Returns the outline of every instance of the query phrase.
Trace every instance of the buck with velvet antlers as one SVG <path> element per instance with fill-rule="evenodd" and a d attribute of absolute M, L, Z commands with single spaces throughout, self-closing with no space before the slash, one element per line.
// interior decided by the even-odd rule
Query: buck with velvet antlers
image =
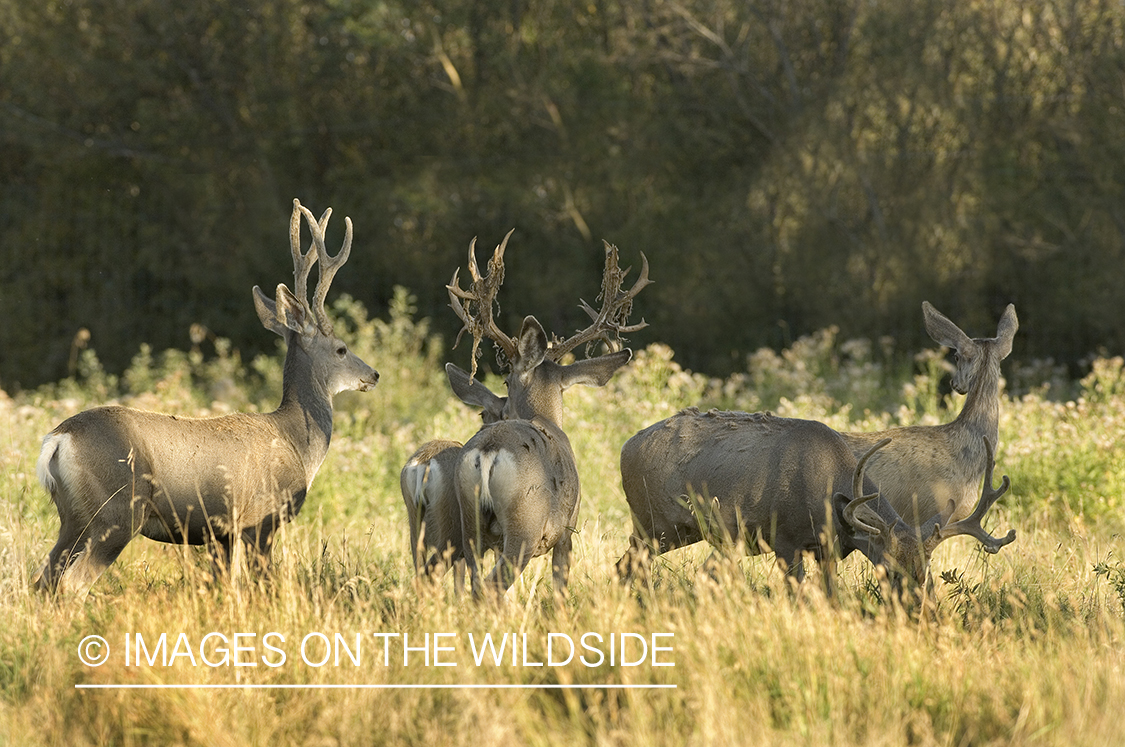
<path fill-rule="evenodd" d="M 334 275 L 349 258 L 353 226 L 347 217 L 344 244 L 335 258 L 328 255 L 323 237 L 332 209 L 326 210 L 319 221 L 295 199 L 289 230 L 296 292 L 279 283 L 274 301 L 253 287 L 254 306 L 264 327 L 282 336 L 287 344 L 280 406 L 269 414 L 237 414 L 196 420 L 115 406 L 95 408 L 70 417 L 45 437 L 37 465 L 38 477 L 53 499 L 61 520 L 60 536 L 35 581 L 41 589 L 83 596 L 137 533 L 159 542 L 210 546 L 217 574 L 228 572 L 235 543 L 241 538 L 260 567 L 267 566 L 276 529 L 299 512 L 315 476 L 328 451 L 332 431 L 333 395 L 346 390 L 371 390 L 379 376 L 337 337 L 323 305 Z M 299 248 L 302 216 L 311 230 L 313 247 L 305 254 Z M 311 306 L 307 296 L 307 277 L 319 259 L 319 277 Z"/>
<path fill-rule="evenodd" d="M 927 537 L 936 515 L 939 523 L 962 520 L 972 512 L 982 475 L 991 469 L 991 454 L 998 443 L 1000 384 L 1000 364 L 1010 353 L 1018 322 L 1014 306 L 1009 304 L 1001 318 L 994 338 L 971 339 L 956 325 L 927 302 L 922 303 L 926 330 L 934 340 L 956 351 L 956 365 L 951 384 L 954 390 L 967 395 L 961 412 L 952 422 L 935 426 L 910 426 L 874 432 L 850 432 L 841 434 L 854 455 L 859 456 L 880 440 L 890 437 L 893 443 L 870 459 L 867 472 L 884 496 L 911 526 L 919 527 Z M 1005 539 L 985 542 L 985 548 L 993 554 L 1016 537 L 1013 529 Z"/>
<path fill-rule="evenodd" d="M 647 577 L 652 556 L 706 539 L 723 551 L 735 541 L 752 555 L 772 548 L 779 565 L 798 583 L 805 577 L 803 554 L 810 551 L 822 565 L 824 582 L 830 593 L 834 560 L 858 550 L 877 566 L 887 566 L 921 584 L 926 578 L 930 556 L 941 541 L 958 535 L 987 536 L 979 523 L 984 514 L 1009 487 L 1007 476 L 999 489 L 992 488 L 992 447 L 985 441 L 988 458 L 985 486 L 973 514 L 963 521 L 947 525 L 935 522 L 922 534 L 905 522 L 864 471 L 870 460 L 893 440 L 885 438 L 871 445 L 857 460 L 839 433 L 816 421 L 775 417 L 769 413 L 703 412 L 692 407 L 636 433 L 621 449 L 621 479 L 632 514 L 633 530 L 629 548 L 616 566 L 621 577 Z"/>
<path fill-rule="evenodd" d="M 482 593 L 477 557 L 484 551 L 488 534 L 492 532 L 499 547 L 496 565 L 487 579 L 488 586 L 503 595 L 532 558 L 552 551 L 552 576 L 556 593 L 562 593 L 568 580 L 571 546 L 580 504 L 579 478 L 571 443 L 562 428 L 563 391 L 576 384 L 601 386 L 632 357 L 629 349 L 619 349 L 624 335 L 642 329 L 646 323 L 627 324 L 634 298 L 649 282 L 647 260 L 642 253 L 642 271 L 629 291 L 621 290 L 628 269 L 619 269 L 617 248 L 605 242 L 606 256 L 601 288 L 602 309 L 595 310 L 583 301 L 581 305 L 593 323 L 566 340 L 551 342 L 535 316 L 525 316 L 518 335 L 511 339 L 493 320 L 495 300 L 504 275 L 504 254 L 510 231 L 488 262 L 488 275 L 482 275 L 475 259 L 475 239 L 469 248 L 470 288 L 461 289 L 456 271 L 448 288 L 453 309 L 473 338 L 473 376 L 480 343 L 486 337 L 494 342 L 501 364 L 510 368 L 506 381 L 508 392 L 502 420 L 484 427 L 462 447 L 456 471 L 455 489 L 461 514 L 465 554 L 475 597 Z M 583 345 L 589 355 L 600 342 L 613 352 L 564 365 L 563 357 Z"/>

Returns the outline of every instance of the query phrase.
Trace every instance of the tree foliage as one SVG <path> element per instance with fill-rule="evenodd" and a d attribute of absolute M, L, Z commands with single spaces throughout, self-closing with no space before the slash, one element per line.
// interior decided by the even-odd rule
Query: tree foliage
<path fill-rule="evenodd" d="M 1016 355 L 1075 361 L 1099 347 L 1123 348 L 1125 210 L 1125 8 L 1110 0 L 990 0 L 894 2 L 887 0 L 612 0 L 487 3 L 482 0 L 261 0 L 183 4 L 162 0 L 0 0 L 0 314 L 0 382 L 29 386 L 66 376 L 76 332 L 84 326 L 109 369 L 123 370 L 140 345 L 187 348 L 189 325 L 199 322 L 249 352 L 273 349 L 252 311 L 249 288 L 285 281 L 290 272 L 286 233 L 291 199 L 353 217 L 357 247 L 336 285 L 376 312 L 387 309 L 397 284 L 416 294 L 420 312 L 450 339 L 457 329 L 443 290 L 474 236 L 488 249 L 514 226 L 501 314 L 508 325 L 531 312 L 560 334 L 583 324 L 576 300 L 597 293 L 602 238 L 620 245 L 625 262 L 645 251 L 657 283 L 637 300 L 651 326 L 636 342 L 666 341 L 690 368 L 721 374 L 744 369 L 748 352 L 836 324 L 844 337 L 893 335 L 911 350 L 923 340 L 920 302 L 928 299 L 973 333 L 988 334 L 1006 303 L 1015 302 L 1022 322 Z"/>

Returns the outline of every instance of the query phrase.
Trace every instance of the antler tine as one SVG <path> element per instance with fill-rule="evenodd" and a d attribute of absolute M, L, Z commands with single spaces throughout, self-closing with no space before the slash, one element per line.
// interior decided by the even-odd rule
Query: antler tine
<path fill-rule="evenodd" d="M 604 240 L 606 258 L 599 298 L 603 301 L 601 311 L 596 311 L 583 299 L 579 305 L 593 321 L 590 326 L 564 341 L 554 343 L 549 354 L 553 360 L 557 361 L 580 345 L 589 345 L 599 340 L 603 341 L 612 349 L 619 349 L 623 342 L 623 335 L 638 331 L 648 325 L 644 320 L 632 325 L 627 324 L 628 317 L 632 310 L 632 303 L 637 294 L 652 282 L 648 277 L 649 267 L 647 257 L 641 252 L 642 267 L 639 277 L 628 291 L 622 291 L 622 283 L 632 268 L 620 269 L 618 259 L 618 248 Z"/>
<path fill-rule="evenodd" d="M 473 337 L 472 364 L 470 375 L 475 376 L 481 340 L 486 337 L 492 340 L 498 351 L 498 359 L 502 367 L 516 355 L 516 343 L 498 327 L 493 317 L 493 312 L 497 294 L 504 278 L 504 254 L 508 241 L 516 229 L 512 228 L 496 248 L 487 265 L 488 274 L 482 277 L 475 253 L 476 237 L 470 243 L 468 253 L 468 267 L 471 281 L 468 291 L 459 286 L 459 267 L 455 272 L 447 288 L 450 298 L 450 306 L 463 324 L 454 345 L 458 344 L 462 336 L 467 330 Z"/>
<path fill-rule="evenodd" d="M 876 512 L 871 512 L 871 516 L 876 519 L 877 526 L 862 520 L 856 515 L 856 511 L 862 506 L 879 497 L 879 492 L 863 495 L 864 471 L 869 458 L 876 452 L 890 443 L 891 438 L 884 438 L 870 448 L 858 461 L 853 476 L 852 500 L 847 504 L 844 510 L 845 520 L 854 527 L 862 529 L 875 536 L 883 535 L 888 531 L 889 527 Z"/>
<path fill-rule="evenodd" d="M 307 280 L 312 268 L 318 260 L 318 254 L 314 251 L 315 241 L 310 244 L 307 253 L 302 253 L 300 247 L 300 233 L 301 219 L 303 208 L 298 199 L 294 199 L 294 205 L 291 218 L 290 231 L 291 252 L 294 265 L 295 295 L 303 304 L 308 305 L 307 286 Z M 322 232 L 330 217 L 332 210 L 327 208 L 318 222 Z"/>
<path fill-rule="evenodd" d="M 346 262 L 350 254 L 353 237 L 353 226 L 349 217 L 345 217 L 346 232 L 342 247 L 335 257 L 330 256 L 325 246 L 324 233 L 331 214 L 331 208 L 327 208 L 320 221 L 316 220 L 311 212 L 295 201 L 295 206 L 304 216 L 312 234 L 317 257 L 320 261 L 319 275 L 311 308 L 323 333 L 331 335 L 332 325 L 324 307 L 327 294 L 336 273 Z"/>
<path fill-rule="evenodd" d="M 998 488 L 993 488 L 994 450 L 990 440 L 985 435 L 986 467 L 981 496 L 972 513 L 964 519 L 941 527 L 938 533 L 940 540 L 960 535 L 969 535 L 979 540 L 987 552 L 995 554 L 1004 546 L 1014 541 L 1016 537 L 1015 529 L 1010 530 L 1004 538 L 998 538 L 985 531 L 981 523 L 983 517 L 996 501 L 1010 489 L 1010 481 L 1008 476 L 1004 475 Z"/>

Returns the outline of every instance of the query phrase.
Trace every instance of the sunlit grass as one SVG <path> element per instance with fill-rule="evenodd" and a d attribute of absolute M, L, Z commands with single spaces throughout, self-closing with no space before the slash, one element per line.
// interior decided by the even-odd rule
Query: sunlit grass
<path fill-rule="evenodd" d="M 871 745 L 1020 744 L 1107 745 L 1125 740 L 1119 704 L 1125 701 L 1125 545 L 1121 540 L 1125 379 L 1115 361 L 1099 362 L 1072 401 L 1055 401 L 1044 391 L 1004 399 L 997 471 L 1012 476 L 1013 486 L 987 520 L 989 527 L 1017 528 L 1018 540 L 995 557 L 982 553 L 968 537 L 948 541 L 934 555 L 936 610 L 922 613 L 885 600 L 870 564 L 857 555 L 840 564 L 837 598 L 825 600 L 816 570 L 794 595 L 769 556 L 742 558 L 704 574 L 705 547 L 685 548 L 657 560 L 651 588 L 623 587 L 612 566 L 628 544 L 629 518 L 618 474 L 619 446 L 635 431 L 688 405 L 769 406 L 782 414 L 823 418 L 837 427 L 870 428 L 951 418 L 937 395 L 941 366 L 929 366 L 889 404 L 876 401 L 892 375 L 854 349 L 814 339 L 783 356 L 759 355 L 746 375 L 718 383 L 677 369 L 667 348 L 650 347 L 605 388 L 568 391 L 566 421 L 580 465 L 583 502 L 567 599 L 555 607 L 547 559 L 534 560 L 501 606 L 470 603 L 446 578 L 436 587 L 416 583 L 410 567 L 397 471 L 419 442 L 438 436 L 467 439 L 479 425 L 478 415 L 446 394 L 426 332 L 403 313 L 381 328 L 348 307 L 361 354 L 385 374 L 376 397 L 354 396 L 340 402 L 332 448 L 301 515 L 281 533 L 268 583 L 243 575 L 227 586 L 213 585 L 203 552 L 136 539 L 81 604 L 53 602 L 27 589 L 57 534 L 58 517 L 33 475 L 40 438 L 63 418 L 106 397 L 166 411 L 203 414 L 234 406 L 208 398 L 221 367 L 232 380 L 238 409 L 273 407 L 277 361 L 254 362 L 254 374 L 233 372 L 230 354 L 137 363 L 124 384 L 96 376 L 0 401 L 0 635 L 0 744 L 41 744 L 780 744 Z M 549 667 L 548 651 L 588 633 L 670 647 L 633 666 L 570 662 Z M 448 686 L 442 689 L 85 690 L 77 684 Z M 163 633 L 169 655 L 182 634 L 186 645 L 169 665 L 124 662 L 125 637 L 153 647 Z M 241 637 L 240 664 L 207 665 L 199 647 L 209 633 Z M 517 659 L 475 666 L 472 644 L 486 634 L 519 642 Z M 77 655 L 80 640 L 101 634 L 114 652 L 103 667 L 84 666 Z M 676 685 L 675 689 L 458 689 L 451 686 L 514 685 Z M 348 642 L 361 659 L 314 666 L 324 652 L 318 634 Z M 205 655 L 221 660 L 214 636 Z"/>

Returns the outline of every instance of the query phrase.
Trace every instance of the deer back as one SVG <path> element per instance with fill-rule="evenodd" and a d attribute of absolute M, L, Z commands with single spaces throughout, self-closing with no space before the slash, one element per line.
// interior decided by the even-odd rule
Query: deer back
<path fill-rule="evenodd" d="M 741 537 L 743 530 L 765 530 L 767 544 L 773 545 L 772 533 L 805 536 L 801 544 L 812 543 L 826 520 L 825 506 L 833 506 L 837 494 L 850 497 L 856 460 L 835 432 L 817 422 L 774 417 L 767 413 L 701 412 L 693 407 L 637 433 L 622 447 L 621 468 L 624 489 L 634 517 L 648 522 L 651 536 L 666 534 L 697 541 L 705 538 L 706 520 L 720 519 L 723 531 L 733 538 Z M 700 517 L 699 511 L 714 500 L 709 517 Z"/>

